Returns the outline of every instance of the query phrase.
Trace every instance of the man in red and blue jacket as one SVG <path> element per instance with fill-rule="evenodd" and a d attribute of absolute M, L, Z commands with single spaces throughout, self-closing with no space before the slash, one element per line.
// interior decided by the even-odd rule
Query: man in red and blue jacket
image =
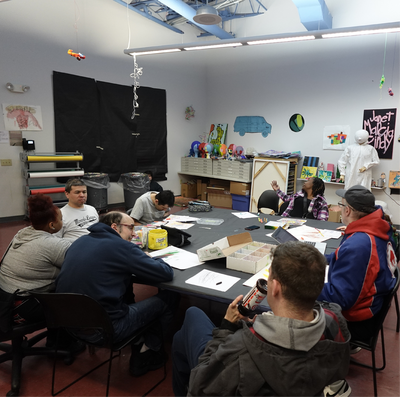
<path fill-rule="evenodd" d="M 375 207 L 375 198 L 369 190 L 360 185 L 356 185 L 347 190 L 339 189 L 335 193 L 343 199 L 338 203 L 341 207 L 342 221 L 347 227 L 340 245 L 334 253 L 326 256 L 329 266 L 328 281 L 325 285 L 318 299 L 338 303 L 342 308 L 344 317 L 350 322 L 349 327 L 353 337 L 355 332 L 351 326 L 351 322 L 357 322 L 371 319 L 381 309 L 384 298 L 395 285 L 396 280 L 393 274 L 396 266 L 396 259 L 392 234 L 392 228 L 384 218 L 384 214 L 381 207 Z"/>

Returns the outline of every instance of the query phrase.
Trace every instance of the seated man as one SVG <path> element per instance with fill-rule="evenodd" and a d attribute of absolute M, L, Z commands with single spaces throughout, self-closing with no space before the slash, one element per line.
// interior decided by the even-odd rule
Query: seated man
<path fill-rule="evenodd" d="M 173 207 L 175 201 L 174 192 L 167 190 L 158 193 L 150 191 L 144 194 L 137 199 L 133 208 L 130 215 L 135 221 L 135 225 L 139 225 L 151 223 L 155 221 L 159 221 L 164 219 L 169 213 L 169 207 Z"/>
<path fill-rule="evenodd" d="M 144 174 L 148 175 L 150 182 L 150 186 L 149 190 L 154 192 L 155 191 L 160 192 L 164 191 L 163 190 L 162 186 L 155 181 L 154 182 L 153 174 L 151 170 L 147 170 L 149 171 L 145 171 Z"/>
<path fill-rule="evenodd" d="M 299 242 L 287 242 L 276 247 L 269 274 L 267 299 L 272 311 L 259 314 L 251 321 L 240 314 L 236 306 L 243 296 L 238 296 L 229 306 L 220 327 L 216 328 L 205 314 L 200 309 L 193 307 L 187 310 L 182 329 L 175 334 L 172 348 L 173 370 L 173 389 L 176 396 L 236 396 L 309 396 L 321 394 L 325 386 L 339 380 L 341 392 L 336 395 L 348 396 L 351 390 L 346 381 L 342 380 L 348 371 L 349 361 L 349 344 L 350 336 L 338 305 L 328 304 L 328 308 L 324 309 L 315 301 L 323 286 L 326 263 L 325 258 L 312 246 Z"/>
<path fill-rule="evenodd" d="M 61 271 L 56 280 L 56 292 L 85 294 L 96 300 L 107 310 L 113 323 L 116 343 L 127 337 L 142 327 L 159 318 L 161 326 L 160 331 L 165 331 L 172 318 L 173 313 L 178 302 L 179 295 L 168 291 L 160 291 L 157 295 L 139 302 L 127 304 L 124 298 L 130 290 L 132 296 L 132 273 L 140 283 L 155 283 L 173 280 L 173 269 L 161 259 L 153 259 L 131 242 L 134 231 L 134 224 L 132 219 L 126 214 L 118 212 L 110 212 L 103 216 L 99 222 L 89 227 L 89 234 L 81 237 L 72 244 L 67 252 Z M 143 345 L 133 347 L 130 365 L 130 372 L 135 376 L 141 376 L 149 370 L 157 369 L 163 365 L 165 357 L 161 350 L 161 332 L 146 333 Z"/>
<path fill-rule="evenodd" d="M 61 208 L 63 219 L 63 229 L 56 235 L 65 238 L 73 242 L 81 236 L 88 234 L 88 227 L 98 222 L 99 219 L 97 211 L 95 208 L 89 205 L 85 204 L 87 199 L 87 188 L 85 184 L 82 180 L 74 178 L 67 181 L 65 188 L 65 194 L 68 199 L 68 204 Z"/>
<path fill-rule="evenodd" d="M 340 203 L 342 220 L 346 226 L 345 233 L 340 245 L 334 253 L 326 256 L 329 264 L 328 282 L 324 286 L 318 299 L 337 303 L 342 307 L 344 316 L 348 321 L 348 327 L 353 338 L 357 338 L 364 333 L 370 323 L 364 321 L 370 319 L 381 309 L 384 297 L 389 293 L 394 286 L 396 281 L 393 275 L 396 264 L 392 238 L 392 228 L 384 218 L 383 210 L 379 207 L 375 207 L 375 199 L 371 191 L 360 185 L 356 185 L 347 190 L 339 189 L 335 193 L 342 198 Z M 358 322 L 363 321 L 362 325 L 358 324 Z"/>

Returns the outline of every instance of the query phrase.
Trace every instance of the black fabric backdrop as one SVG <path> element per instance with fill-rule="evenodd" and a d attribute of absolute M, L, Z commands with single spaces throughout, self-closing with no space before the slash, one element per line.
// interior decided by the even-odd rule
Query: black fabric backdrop
<path fill-rule="evenodd" d="M 130 172 L 152 170 L 155 180 L 165 180 L 167 170 L 166 90 L 142 87 L 137 90 L 139 107 L 135 118 L 131 120 L 133 97 L 132 87 L 102 82 L 97 82 L 93 79 L 53 71 L 56 152 L 73 152 L 77 150 L 83 154 L 84 158 L 82 166 L 86 172 L 103 172 L 108 174 L 112 182 L 118 181 L 120 174 Z M 69 167 L 66 163 L 58 163 L 58 167 Z"/>

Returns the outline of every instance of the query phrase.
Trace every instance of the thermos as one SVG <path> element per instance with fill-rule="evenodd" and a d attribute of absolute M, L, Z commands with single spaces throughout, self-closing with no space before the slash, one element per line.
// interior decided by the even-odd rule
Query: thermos
<path fill-rule="evenodd" d="M 240 313 L 244 316 L 248 316 L 254 312 L 254 311 L 260 304 L 264 299 L 267 295 L 267 281 L 264 279 L 258 279 L 256 284 L 249 292 L 244 298 L 243 300 L 238 303 L 238 309 Z"/>

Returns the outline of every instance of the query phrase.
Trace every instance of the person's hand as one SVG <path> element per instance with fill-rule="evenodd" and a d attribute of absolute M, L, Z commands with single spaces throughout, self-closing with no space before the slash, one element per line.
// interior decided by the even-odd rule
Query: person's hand
<path fill-rule="evenodd" d="M 360 173 L 362 173 L 366 171 L 366 167 L 361 167 L 359 170 Z"/>
<path fill-rule="evenodd" d="M 237 307 L 238 302 L 242 300 L 243 299 L 243 295 L 239 295 L 228 307 L 226 314 L 224 318 L 230 322 L 232 323 L 236 323 L 243 319 L 246 321 L 248 321 L 247 317 L 240 314 Z"/>
<path fill-rule="evenodd" d="M 278 185 L 276 180 L 274 180 L 271 182 L 271 186 L 274 191 L 277 191 L 279 189 L 279 185 Z"/>
<path fill-rule="evenodd" d="M 345 175 L 340 175 L 340 181 L 343 182 L 344 182 L 345 178 Z"/>
<path fill-rule="evenodd" d="M 347 226 L 340 226 L 336 228 L 336 230 L 345 231 Z"/>

